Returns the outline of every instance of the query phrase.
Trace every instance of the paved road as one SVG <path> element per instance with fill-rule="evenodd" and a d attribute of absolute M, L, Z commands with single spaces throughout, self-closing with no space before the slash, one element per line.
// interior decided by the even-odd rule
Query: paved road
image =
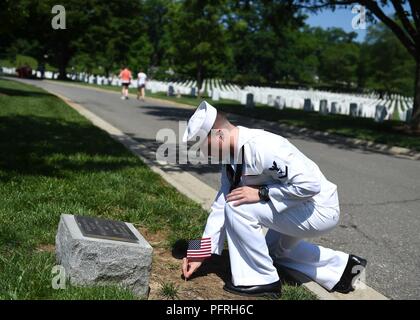
<path fill-rule="evenodd" d="M 420 162 L 351 148 L 332 141 L 327 142 L 315 141 L 310 137 L 296 136 L 286 132 L 280 132 L 273 125 L 263 121 L 255 121 L 234 116 L 235 123 L 252 127 L 257 127 L 276 132 L 286 137 L 319 165 L 324 174 L 333 182 L 338 185 L 342 213 L 339 227 L 325 236 L 314 241 L 325 246 L 357 254 L 367 258 L 369 263 L 366 273 L 366 281 L 370 286 L 389 297 L 396 299 L 420 299 Z M 25 81 L 63 95 L 80 104 L 139 141 L 149 146 L 154 151 L 159 144 L 155 140 L 156 132 L 162 128 L 170 128 L 178 132 L 178 121 L 187 119 L 194 111 L 190 108 L 175 107 L 165 103 L 139 102 L 133 99 L 122 101 L 117 94 L 100 92 L 90 89 L 38 81 Z M 218 188 L 218 166 L 203 165 L 195 168 L 180 167 L 213 187 Z"/>

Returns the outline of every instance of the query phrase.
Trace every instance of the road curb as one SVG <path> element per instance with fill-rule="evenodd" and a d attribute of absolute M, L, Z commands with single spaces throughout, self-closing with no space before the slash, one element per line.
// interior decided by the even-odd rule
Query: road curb
<path fill-rule="evenodd" d="M 166 172 L 162 169 L 166 166 L 159 166 L 143 155 L 151 152 L 148 148 L 127 135 L 120 130 L 98 116 L 81 105 L 74 102 L 66 97 L 49 90 L 48 91 L 62 100 L 94 125 L 108 133 L 113 139 L 121 143 L 153 170 L 152 171 L 160 175 L 166 181 L 181 193 L 200 204 L 208 212 L 217 192 L 217 191 L 187 172 L 176 170 Z M 360 288 L 349 294 L 331 293 L 312 280 L 293 270 L 285 269 L 285 272 L 321 300 L 388 300 L 388 298 L 365 284 L 361 284 Z M 109 93 L 111 91 L 105 90 Z"/>
<path fill-rule="evenodd" d="M 326 132 L 285 124 L 278 123 L 279 128 L 291 133 L 304 136 L 315 137 L 321 140 L 325 140 L 332 139 L 337 142 L 356 148 L 403 158 L 414 160 L 420 160 L 420 152 L 412 149 L 378 143 L 371 141 L 348 137 L 345 137 L 337 134 Z M 147 97 L 146 100 L 164 103 L 183 108 L 194 109 L 197 107 L 173 101 L 151 97 Z M 111 90 L 76 84 L 59 82 L 65 85 L 111 93 L 120 94 L 119 92 Z M 257 121 L 274 123 L 267 120 L 261 119 L 256 119 Z M 242 115 L 233 113 L 229 113 L 235 116 L 245 117 Z M 48 80 L 43 80 L 50 83 L 57 83 L 56 81 Z M 133 94 L 129 95 L 133 97 L 137 96 Z"/>

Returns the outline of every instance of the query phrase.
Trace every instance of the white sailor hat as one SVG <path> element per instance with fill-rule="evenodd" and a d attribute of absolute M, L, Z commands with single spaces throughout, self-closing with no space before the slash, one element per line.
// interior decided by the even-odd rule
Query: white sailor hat
<path fill-rule="evenodd" d="M 183 142 L 191 141 L 195 140 L 198 136 L 205 137 L 208 135 L 215 121 L 217 115 L 217 111 L 215 108 L 205 101 L 200 103 L 200 104 L 193 115 L 191 117 L 188 122 L 188 124 L 182 139 Z"/>

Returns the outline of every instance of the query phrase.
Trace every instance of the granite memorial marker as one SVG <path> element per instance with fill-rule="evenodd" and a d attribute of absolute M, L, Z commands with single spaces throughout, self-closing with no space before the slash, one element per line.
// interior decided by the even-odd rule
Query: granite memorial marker
<path fill-rule="evenodd" d="M 148 295 L 153 249 L 132 224 L 124 222 L 91 217 L 77 216 L 63 214 L 61 216 L 56 237 L 56 251 L 57 261 L 64 267 L 67 277 L 72 285 L 88 286 L 95 285 L 118 285 L 132 290 L 138 296 L 143 297 Z"/>

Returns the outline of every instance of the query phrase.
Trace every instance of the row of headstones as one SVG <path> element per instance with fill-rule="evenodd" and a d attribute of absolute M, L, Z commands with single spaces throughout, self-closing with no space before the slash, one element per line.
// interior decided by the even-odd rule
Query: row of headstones
<path fill-rule="evenodd" d="M 46 79 L 57 79 L 59 75 L 60 74 L 56 72 L 46 71 L 45 71 L 43 75 L 41 71 L 39 71 L 33 70 L 32 73 L 35 77 L 40 79 L 44 77 Z"/>
<path fill-rule="evenodd" d="M 109 79 L 102 76 L 79 74 L 77 78 L 82 81 L 90 83 L 95 83 L 99 85 L 104 85 L 108 84 L 115 85 L 119 85 L 119 80 L 116 78 Z M 338 106 L 338 102 L 332 102 L 330 108 L 328 108 L 328 102 L 325 98 L 319 101 L 319 114 L 338 114 L 342 113 L 341 106 Z M 267 97 L 267 105 L 281 110 L 286 107 L 286 99 L 280 96 L 276 96 L 269 94 Z M 385 120 L 388 114 L 387 108 L 381 104 L 375 107 L 375 115 L 374 117 L 375 121 L 381 122 Z M 255 107 L 254 96 L 251 92 L 241 96 L 241 103 L 249 108 Z M 357 103 L 350 103 L 349 115 L 355 117 L 362 117 L 362 110 Z M 311 100 L 307 98 L 308 99 L 304 99 L 303 108 L 304 111 L 315 111 L 314 105 Z M 168 85 L 167 96 L 173 96 L 180 95 L 180 92 L 175 90 L 175 86 L 171 84 Z M 212 100 L 217 102 L 220 98 L 220 90 L 214 89 L 212 92 Z M 404 111 L 404 121 L 410 121 L 411 117 L 412 109 L 408 109 Z M 196 87 L 191 87 L 189 94 L 196 97 L 198 91 Z M 46 72 L 45 77 L 54 79 L 56 76 L 52 73 Z M 37 70 L 36 76 L 41 76 Z"/>
<path fill-rule="evenodd" d="M 196 96 L 198 92 L 198 88 L 194 86 L 190 86 L 186 87 L 185 85 L 181 84 L 173 84 L 171 83 L 167 85 L 167 89 L 166 92 L 168 96 L 174 96 L 180 93 L 184 94 L 188 94 L 192 96 Z M 218 86 L 212 86 L 211 88 L 206 90 L 209 95 L 210 97 L 211 95 L 212 100 L 216 101 L 220 100 L 221 96 L 221 91 L 224 91 Z M 205 90 L 203 88 L 201 91 L 200 89 L 200 94 L 204 94 Z M 185 92 L 185 90 L 180 90 L 182 89 L 187 89 L 188 92 Z"/>
<path fill-rule="evenodd" d="M 256 101 L 264 103 L 268 98 L 269 95 L 278 96 L 294 96 L 298 98 L 310 98 L 316 100 L 324 99 L 331 100 L 341 100 L 349 98 L 352 99 L 369 98 L 365 95 L 359 95 L 339 94 L 326 91 L 309 90 L 305 90 L 297 89 L 298 90 L 290 89 L 272 88 L 258 87 L 248 86 L 244 89 L 255 94 Z"/>
<path fill-rule="evenodd" d="M 57 72 L 45 71 L 44 74 L 44 78 L 49 79 L 57 79 L 59 74 Z M 1 68 L 2 73 L 11 75 L 15 75 L 16 73 L 16 68 L 2 67 Z M 33 76 L 37 78 L 42 78 L 42 74 L 41 71 L 32 70 L 32 76 Z"/>
<path fill-rule="evenodd" d="M 189 92 L 181 92 L 181 91 L 178 87 L 178 90 L 175 85 L 170 84 L 169 86 L 168 84 L 167 95 L 168 96 L 178 96 L 182 93 L 184 94 L 188 94 L 192 96 L 196 96 L 198 91 L 199 90 L 195 87 L 193 87 L 189 88 Z M 200 92 L 203 93 L 203 91 Z"/>
<path fill-rule="evenodd" d="M 175 96 L 181 94 L 187 94 L 192 96 L 196 96 L 197 95 L 199 91 L 197 87 L 193 85 L 193 86 L 186 85 L 182 83 L 180 84 L 168 84 L 167 86 L 167 90 L 166 92 L 168 96 Z M 211 88 L 207 88 L 207 92 L 212 98 L 212 100 L 217 101 L 220 99 L 220 93 L 221 89 L 220 88 L 216 86 L 212 86 Z M 200 94 L 204 94 L 205 90 L 204 89 L 200 90 Z M 203 88 L 204 88 L 205 87 L 203 84 Z"/>
<path fill-rule="evenodd" d="M 331 106 L 332 107 L 328 108 L 328 102 L 325 98 L 319 101 L 319 113 L 323 115 L 332 114 L 341 114 L 342 112 L 341 106 L 339 106 L 337 102 L 331 102 Z M 377 104 L 375 107 L 374 121 L 378 122 L 382 122 L 387 118 L 388 112 L 387 108 L 382 104 Z M 270 94 L 268 100 L 268 105 L 276 108 L 280 110 L 284 109 L 286 106 L 286 100 L 282 97 L 277 95 L 274 99 Z M 363 117 L 362 110 L 357 103 L 350 103 L 349 110 L 349 116 L 354 117 Z M 246 96 L 246 101 L 245 106 L 248 108 L 253 108 L 255 105 L 254 101 L 254 97 L 252 93 L 248 93 Z M 303 108 L 304 111 L 315 111 L 314 105 L 310 99 L 304 99 L 304 103 Z M 412 109 L 407 109 L 405 116 L 405 121 L 411 121 Z"/>
<path fill-rule="evenodd" d="M 103 76 L 99 76 L 83 74 L 73 74 L 69 76 L 74 80 L 80 80 L 89 83 L 101 85 L 119 85 L 119 79 L 114 77 L 110 79 Z M 285 99 L 280 96 L 273 97 L 270 93 L 267 97 L 267 105 L 276 107 L 282 110 L 285 106 Z M 249 106 L 254 106 L 254 99 L 250 100 L 248 96 L 242 94 L 240 99 L 242 104 Z M 211 93 L 212 99 L 216 101 L 220 99 L 220 88 L 215 88 Z M 403 111 L 405 116 L 399 118 L 406 118 L 402 120 L 409 121 L 411 118 L 412 109 L 410 108 Z M 45 78 L 50 79 L 56 79 L 59 74 L 47 71 L 44 75 Z M 168 85 L 167 95 L 173 96 L 176 94 L 174 86 Z M 195 96 L 198 92 L 197 88 L 191 86 L 189 94 Z M 331 113 L 341 113 L 341 109 L 335 112 L 336 107 L 333 102 L 331 106 Z M 16 68 L 3 68 L 3 73 L 8 73 L 7 71 L 14 73 Z M 304 102 L 304 110 L 311 110 L 310 102 Z M 41 72 L 33 70 L 34 76 L 41 78 L 42 76 Z M 350 115 L 355 115 L 355 108 L 353 104 L 350 111 Z M 320 105 L 320 113 L 325 113 L 325 111 L 321 109 L 322 99 Z M 357 116 L 361 116 L 361 111 L 359 108 Z M 400 96 L 392 95 L 397 98 L 401 98 Z M 386 112 L 378 112 L 383 115 Z M 137 84 L 132 83 L 132 87 Z"/>

